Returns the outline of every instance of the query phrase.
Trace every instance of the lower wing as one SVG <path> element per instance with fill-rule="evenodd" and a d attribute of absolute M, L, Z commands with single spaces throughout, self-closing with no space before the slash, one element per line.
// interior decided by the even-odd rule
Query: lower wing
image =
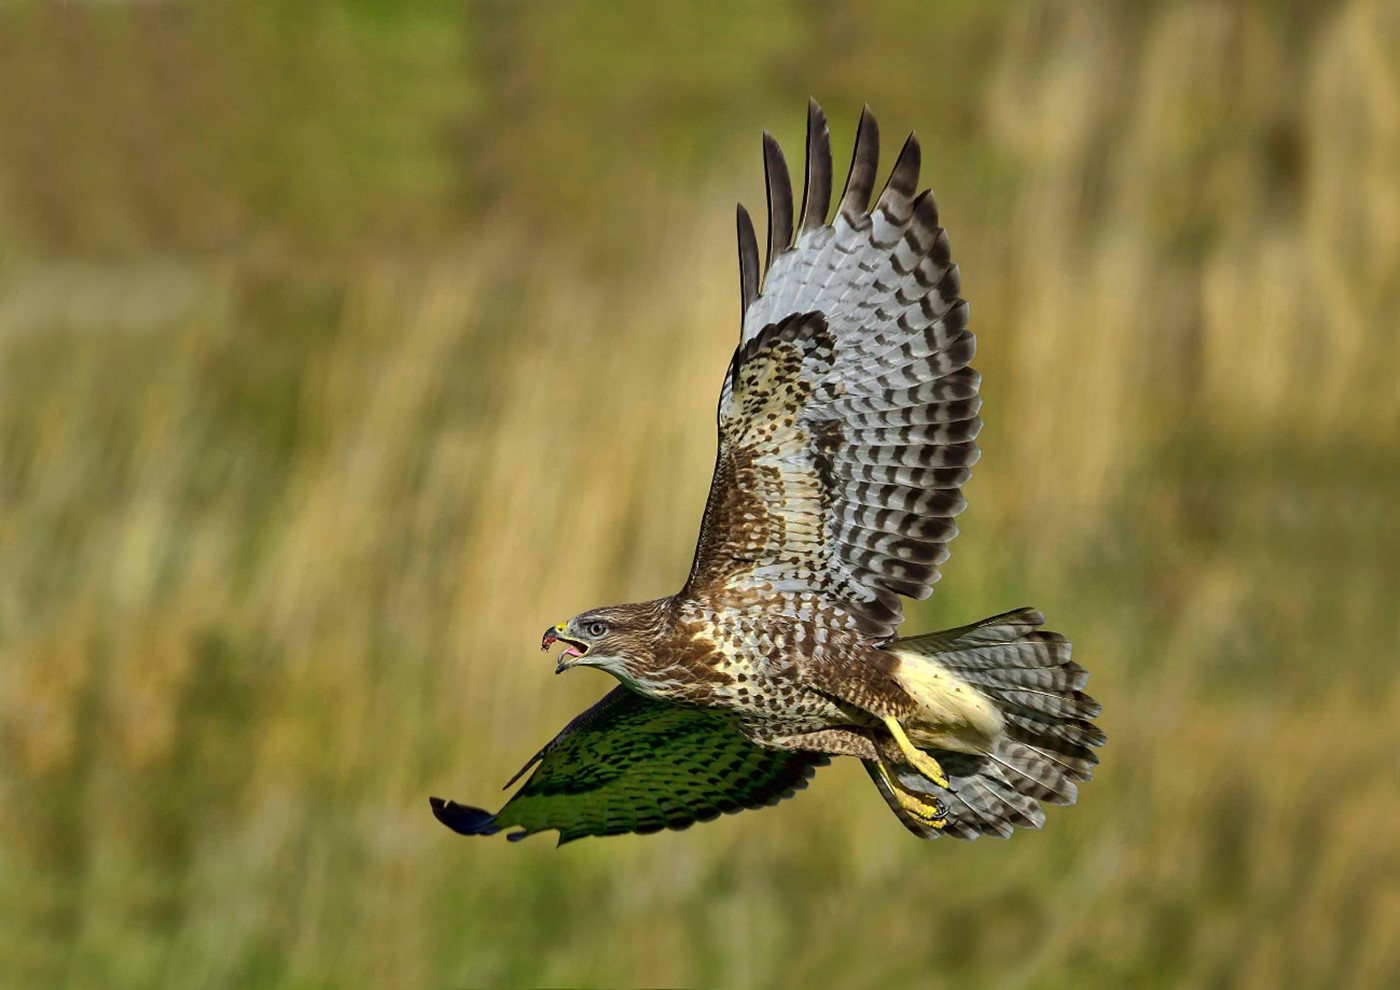
<path fill-rule="evenodd" d="M 560 844 L 587 836 L 655 832 L 663 828 L 680 829 L 730 813 L 774 804 L 804 788 L 817 767 L 830 762 L 824 755 L 764 749 L 745 738 L 728 713 L 656 701 L 619 686 L 574 720 L 524 766 L 506 786 L 535 766 L 530 777 L 496 814 L 436 797 L 430 799 L 434 815 L 446 826 L 464 835 L 489 835 L 515 827 L 506 837 L 514 841 L 544 830 L 557 829 Z"/>

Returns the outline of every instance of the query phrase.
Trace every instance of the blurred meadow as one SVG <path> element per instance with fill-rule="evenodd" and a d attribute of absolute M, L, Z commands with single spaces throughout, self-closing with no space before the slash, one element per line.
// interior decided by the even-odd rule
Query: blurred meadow
<path fill-rule="evenodd" d="M 1400 6 L 1386 0 L 1018 3 L 520 3 L 260 2 L 14 3 L 0 5 L 0 985 L 18 987 L 430 987 L 467 985 L 978 986 L 1400 986 Z M 883 124 L 886 169 L 905 131 L 916 127 L 971 302 L 986 400 L 983 452 L 946 578 L 905 629 L 925 631 L 1033 603 L 1073 640 L 1110 738 L 1098 776 L 1043 829 L 1002 842 L 920 844 L 900 828 L 854 763 L 825 769 L 796 801 L 672 834 L 579 842 L 463 840 L 432 820 L 429 793 L 490 805 L 516 766 L 612 682 L 594 671 L 554 679 L 538 630 L 589 606 L 675 591 L 688 566 L 713 458 L 713 402 L 738 329 L 732 203 L 763 209 L 760 130 L 770 128 L 798 162 L 808 94 L 827 107 L 841 167 L 863 101 Z"/>

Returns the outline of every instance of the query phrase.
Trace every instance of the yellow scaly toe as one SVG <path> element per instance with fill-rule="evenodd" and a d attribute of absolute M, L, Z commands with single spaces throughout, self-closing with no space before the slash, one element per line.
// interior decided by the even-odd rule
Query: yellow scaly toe
<path fill-rule="evenodd" d="M 892 717 L 885 717 L 883 721 L 906 759 L 917 771 L 938 787 L 945 789 L 949 789 L 949 782 L 937 760 L 919 749 L 913 744 L 898 721 Z"/>

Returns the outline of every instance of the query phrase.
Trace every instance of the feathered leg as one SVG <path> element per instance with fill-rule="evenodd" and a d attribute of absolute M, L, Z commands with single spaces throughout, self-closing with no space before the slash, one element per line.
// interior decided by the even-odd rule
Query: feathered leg
<path fill-rule="evenodd" d="M 761 746 L 782 750 L 816 752 L 834 756 L 852 756 L 868 761 L 878 759 L 876 745 L 866 733 L 856 729 L 833 728 L 785 735 L 767 735 L 760 733 L 748 733 L 750 740 Z"/>
<path fill-rule="evenodd" d="M 941 831 L 947 824 L 947 807 L 941 799 L 909 789 L 902 784 L 894 767 L 902 761 L 911 762 L 902 748 L 883 738 L 872 738 L 870 730 L 834 728 L 787 735 L 750 735 L 751 740 L 762 746 L 786 750 L 813 751 L 835 756 L 853 756 L 862 760 L 891 808 L 905 825 L 917 834 L 928 838 L 927 830 Z M 932 758 L 920 753 L 929 762 L 939 766 Z M 928 776 L 925 770 L 916 766 L 919 772 Z M 946 782 L 937 785 L 946 788 Z"/>

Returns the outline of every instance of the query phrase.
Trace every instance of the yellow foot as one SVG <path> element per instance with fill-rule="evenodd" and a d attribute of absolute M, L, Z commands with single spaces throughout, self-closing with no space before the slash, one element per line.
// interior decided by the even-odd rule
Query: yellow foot
<path fill-rule="evenodd" d="M 942 801 L 935 798 L 931 800 L 906 790 L 890 772 L 882 761 L 877 764 L 882 778 L 899 805 L 909 816 L 925 827 L 942 830 L 947 824 L 946 809 Z"/>
<path fill-rule="evenodd" d="M 906 759 L 917 771 L 938 787 L 945 789 L 949 789 L 949 782 L 937 760 L 917 748 L 911 741 L 898 721 L 892 717 L 884 717 L 883 721 Z"/>

